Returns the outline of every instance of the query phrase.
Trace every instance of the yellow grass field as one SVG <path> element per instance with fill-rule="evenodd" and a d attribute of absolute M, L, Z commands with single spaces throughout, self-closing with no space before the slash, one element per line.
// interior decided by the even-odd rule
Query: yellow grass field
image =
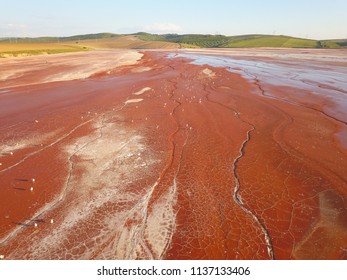
<path fill-rule="evenodd" d="M 61 43 L 0 43 L 0 58 L 35 55 L 50 54 L 69 52 L 85 51 L 89 49 L 81 46 Z"/>

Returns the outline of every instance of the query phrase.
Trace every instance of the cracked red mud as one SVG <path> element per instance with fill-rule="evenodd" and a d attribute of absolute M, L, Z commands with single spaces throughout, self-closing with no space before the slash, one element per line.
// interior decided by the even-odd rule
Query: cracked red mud
<path fill-rule="evenodd" d="M 345 81 L 336 75 L 336 85 L 323 79 L 319 84 L 305 75 L 302 92 L 296 87 L 304 70 L 303 55 L 293 59 L 301 70 L 291 75 L 286 85 L 280 75 L 270 80 L 265 75 L 269 62 L 278 67 L 284 63 L 281 58 L 271 58 L 267 52 L 249 60 L 263 67 L 259 73 L 245 63 L 245 50 L 233 69 L 230 65 L 215 65 L 209 61 L 200 66 L 192 64 L 192 58 L 175 52 L 144 52 L 127 51 L 123 52 L 97 52 L 6 60 L 0 83 L 0 253 L 6 259 L 347 259 L 347 187 L 346 114 L 342 107 L 347 104 Z M 316 62 L 315 67 L 335 67 L 346 70 L 345 62 Z M 228 59 L 228 52 L 215 52 L 202 54 Z M 96 60 L 101 55 L 99 63 L 89 68 L 87 61 Z"/>

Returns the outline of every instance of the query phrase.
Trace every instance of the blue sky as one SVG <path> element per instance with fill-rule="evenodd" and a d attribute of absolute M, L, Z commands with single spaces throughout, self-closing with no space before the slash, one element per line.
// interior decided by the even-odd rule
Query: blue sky
<path fill-rule="evenodd" d="M 131 33 L 142 31 L 157 33 L 194 33 L 234 35 L 245 34 L 278 34 L 317 39 L 330 38 L 347 38 L 347 0 L 227 0 L 177 0 L 173 1 L 157 0 L 61 0 L 52 1 L 46 0 L 0 0 L 0 37 L 19 36 L 62 36 L 100 32 Z"/>

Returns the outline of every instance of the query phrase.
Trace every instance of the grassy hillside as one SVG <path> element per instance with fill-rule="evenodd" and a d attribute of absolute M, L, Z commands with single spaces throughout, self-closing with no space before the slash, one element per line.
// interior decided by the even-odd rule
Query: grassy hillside
<path fill-rule="evenodd" d="M 192 47 L 215 48 L 247 48 L 266 47 L 289 48 L 337 48 L 347 46 L 347 40 L 341 40 L 341 42 L 324 40 L 326 41 L 320 41 L 308 39 L 296 38 L 288 36 L 266 35 L 245 35 L 235 36 L 213 35 L 204 35 L 192 34 L 180 35 L 174 34 L 156 35 L 142 32 L 135 35 L 142 40 L 159 41 L 165 41 L 177 43 L 181 45 L 181 47 Z"/>
<path fill-rule="evenodd" d="M 338 39 L 334 40 L 325 40 L 321 41 L 324 46 L 329 46 L 327 47 L 332 46 L 343 47 L 347 47 L 347 39 Z"/>
<path fill-rule="evenodd" d="M 257 47 L 262 47 L 295 48 L 313 48 L 317 47 L 317 43 L 315 40 L 311 40 L 295 38 L 284 36 L 268 36 L 264 35 L 257 38 L 247 38 L 239 40 L 233 40 L 223 46 L 226 47 L 248 47 L 252 48 Z"/>
<path fill-rule="evenodd" d="M 113 49 L 117 48 L 132 49 L 152 49 L 175 48 L 241 48 L 272 47 L 281 48 L 347 48 L 347 39 L 343 40 L 323 40 L 319 41 L 315 40 L 297 38 L 286 36 L 264 35 L 255 34 L 235 36 L 213 35 L 187 34 L 183 35 L 171 34 L 160 35 L 141 32 L 136 34 L 123 35 L 108 33 L 101 33 L 71 36 L 67 37 L 50 37 L 28 38 L 0 38 L 0 57 L 7 57 L 70 52 L 82 51 L 94 49 Z"/>

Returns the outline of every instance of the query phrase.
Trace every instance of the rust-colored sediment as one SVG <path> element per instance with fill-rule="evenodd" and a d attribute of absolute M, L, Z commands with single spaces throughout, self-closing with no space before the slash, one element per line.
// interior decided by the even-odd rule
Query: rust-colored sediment
<path fill-rule="evenodd" d="M 250 75 L 248 79 L 223 68 L 193 65 L 187 58 L 177 57 L 167 58 L 168 52 L 145 52 L 141 60 L 131 66 L 128 62 L 113 66 L 108 62 L 118 55 L 128 58 L 129 53 L 102 52 L 101 68 L 85 69 L 85 64 L 77 62 L 91 59 L 91 53 L 50 56 L 41 61 L 38 57 L 7 60 L 6 74 L 0 84 L 0 253 L 6 259 L 321 259 L 347 259 L 347 153 L 344 140 L 346 126 L 340 112 L 338 118 L 324 111 L 324 96 L 316 99 L 307 93 L 300 101 L 294 93 L 297 89 L 286 86 L 272 85 Z M 65 66 L 66 61 L 77 56 L 73 66 Z M 76 69 L 84 70 L 80 77 L 75 73 Z"/>

